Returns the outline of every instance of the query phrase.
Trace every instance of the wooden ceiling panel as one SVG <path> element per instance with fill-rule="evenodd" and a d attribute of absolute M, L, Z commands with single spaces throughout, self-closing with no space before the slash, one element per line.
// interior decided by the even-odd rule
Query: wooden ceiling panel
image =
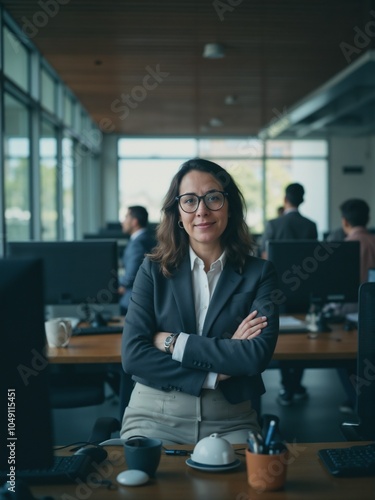
<path fill-rule="evenodd" d="M 64 4 L 34 0 L 0 0 L 2 4 L 81 101 L 95 121 L 110 119 L 118 132 L 130 135 L 208 135 L 213 136 L 236 135 L 256 135 L 275 115 L 275 111 L 292 105 L 348 65 L 340 47 L 341 42 L 353 43 L 355 26 L 364 28 L 370 19 L 374 1 L 368 0 L 247 0 L 240 2 L 205 0 L 72 0 Z M 131 93 L 139 101 L 126 119 L 121 119 L 114 102 Z M 210 60 L 202 58 L 204 44 L 215 42 L 223 44 L 226 55 L 224 59 Z M 222 120 L 221 127 L 213 127 L 208 124 L 213 117 Z M 158 84 L 141 94 L 144 81 Z M 234 96 L 234 105 L 224 105 L 226 96 Z M 48 3 L 54 11 L 46 12 Z"/>

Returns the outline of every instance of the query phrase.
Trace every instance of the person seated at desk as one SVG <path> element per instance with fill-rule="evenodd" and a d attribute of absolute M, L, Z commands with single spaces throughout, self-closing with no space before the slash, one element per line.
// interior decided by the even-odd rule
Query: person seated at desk
<path fill-rule="evenodd" d="M 268 240 L 294 240 L 309 239 L 316 240 L 318 236 L 316 223 L 311 220 L 301 215 L 299 211 L 299 206 L 303 203 L 305 191 L 302 185 L 298 183 L 292 183 L 286 187 L 284 199 L 284 213 L 278 217 L 267 222 L 262 240 L 261 249 L 263 258 L 267 259 L 266 245 Z M 279 392 L 277 400 L 280 405 L 287 406 L 291 405 L 294 399 L 305 399 L 308 395 L 306 388 L 302 385 L 303 369 L 292 366 L 286 361 L 280 361 L 281 381 L 282 388 Z"/>
<path fill-rule="evenodd" d="M 148 222 L 148 212 L 143 206 L 130 206 L 122 223 L 123 232 L 130 235 L 130 239 L 123 253 L 123 264 L 125 271 L 124 276 L 120 278 L 119 294 L 121 295 L 120 300 L 120 309 L 122 315 L 126 315 L 136 274 L 144 258 L 145 254 L 151 251 L 155 244 L 155 239 L 147 228 Z"/>
<path fill-rule="evenodd" d="M 250 429 L 259 430 L 258 418 L 251 401 L 265 392 L 261 374 L 268 366 L 275 348 L 278 334 L 278 309 L 271 299 L 273 290 L 277 289 L 277 275 L 272 263 L 252 256 L 252 243 L 244 217 L 244 198 L 229 173 L 217 164 L 203 159 L 192 159 L 183 164 L 173 178 L 162 207 L 162 220 L 157 231 L 158 243 L 152 254 L 146 257 L 136 277 L 125 323 L 122 343 L 122 361 L 125 372 L 130 373 L 136 383 L 123 418 L 121 437 L 126 438 L 138 434 L 161 439 L 166 444 L 194 443 L 216 431 L 232 443 L 245 443 Z"/>

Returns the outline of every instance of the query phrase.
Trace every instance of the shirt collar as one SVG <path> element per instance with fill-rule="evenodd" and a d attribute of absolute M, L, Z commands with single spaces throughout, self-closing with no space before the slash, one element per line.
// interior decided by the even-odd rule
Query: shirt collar
<path fill-rule="evenodd" d="M 226 259 L 225 251 L 223 251 L 223 252 L 219 258 L 211 264 L 210 269 L 210 270 L 215 268 L 216 266 L 220 266 L 220 271 L 222 271 L 225 265 Z M 197 256 L 191 246 L 189 246 L 189 253 L 190 259 L 191 271 L 193 271 L 195 263 L 195 262 L 199 263 L 203 262 L 201 258 Z"/>
<path fill-rule="evenodd" d="M 288 208 L 284 210 L 284 215 L 285 215 L 292 212 L 298 212 L 298 208 L 292 207 L 290 208 Z"/>

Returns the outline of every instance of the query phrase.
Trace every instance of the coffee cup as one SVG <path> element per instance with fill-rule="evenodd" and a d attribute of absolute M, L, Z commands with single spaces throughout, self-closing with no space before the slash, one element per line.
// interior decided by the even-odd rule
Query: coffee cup
<path fill-rule="evenodd" d="M 47 341 L 50 347 L 66 347 L 69 343 L 72 332 L 72 326 L 70 320 L 62 318 L 55 318 L 49 320 L 45 322 L 45 329 Z"/>
<path fill-rule="evenodd" d="M 288 451 L 286 450 L 279 454 L 267 454 L 253 453 L 246 449 L 246 461 L 248 484 L 259 493 L 265 491 L 273 491 L 283 489 L 285 484 L 287 471 L 288 457 Z"/>
<path fill-rule="evenodd" d="M 145 437 L 135 436 L 127 440 L 124 445 L 124 449 L 125 457 L 128 469 L 134 469 L 146 472 L 150 477 L 154 476 L 159 464 L 161 456 L 162 444 L 162 440 Z"/>

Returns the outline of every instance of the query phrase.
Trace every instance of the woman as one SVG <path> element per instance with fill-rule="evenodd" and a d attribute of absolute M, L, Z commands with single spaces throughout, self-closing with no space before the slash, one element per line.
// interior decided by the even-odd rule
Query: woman
<path fill-rule="evenodd" d="M 219 165 L 203 159 L 195 159 L 185 162 L 172 180 L 162 208 L 162 220 L 158 229 L 158 246 L 144 261 L 136 277 L 124 328 L 122 352 L 123 366 L 136 383 L 128 406 L 124 415 L 121 437 L 125 438 L 138 434 L 160 438 L 166 443 L 194 443 L 214 432 L 234 443 L 244 443 L 249 429 L 258 430 L 257 414 L 251 406 L 251 399 L 265 392 L 260 373 L 266 369 L 270 361 L 276 344 L 278 328 L 278 310 L 271 300 L 272 292 L 277 289 L 277 279 L 272 263 L 250 256 L 252 243 L 244 218 L 244 200 L 232 177 Z"/>

